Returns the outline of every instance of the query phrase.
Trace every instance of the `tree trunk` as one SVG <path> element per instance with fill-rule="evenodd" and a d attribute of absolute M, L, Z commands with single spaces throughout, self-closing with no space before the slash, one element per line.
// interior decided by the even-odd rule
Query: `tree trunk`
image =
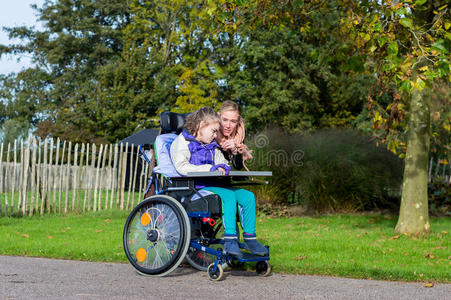
<path fill-rule="evenodd" d="M 428 195 L 427 191 L 428 169 L 429 144 L 430 140 L 430 115 L 428 102 L 422 96 L 421 92 L 414 88 L 411 98 L 410 109 L 410 116 L 408 132 L 407 149 L 405 161 L 405 167 L 403 179 L 401 204 L 399 218 L 395 230 L 398 233 L 406 233 L 410 234 L 427 233 L 430 229 L 428 213 Z"/>

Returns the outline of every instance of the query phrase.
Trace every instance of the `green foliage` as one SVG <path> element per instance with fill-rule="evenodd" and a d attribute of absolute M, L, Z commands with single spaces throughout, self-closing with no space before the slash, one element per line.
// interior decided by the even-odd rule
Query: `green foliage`
<path fill-rule="evenodd" d="M 348 125 L 360 112 L 366 97 L 367 89 L 371 80 L 369 76 L 351 71 L 339 70 L 334 67 L 336 63 L 333 59 L 322 57 L 319 53 L 325 52 L 328 45 L 319 45 L 308 39 L 309 33 L 302 33 L 283 28 L 268 30 L 263 28 L 249 32 L 242 31 L 243 36 L 248 36 L 239 49 L 234 52 L 234 58 L 230 65 L 225 68 L 226 88 L 223 92 L 225 98 L 231 99 L 241 102 L 246 108 L 244 116 L 250 129 L 255 130 L 265 128 L 269 123 L 279 124 L 283 128 L 292 132 L 298 132 L 306 128 L 343 126 Z"/>
<path fill-rule="evenodd" d="M 6 98 L 10 103 L 9 108 L 14 111 L 16 107 L 25 107 L 30 113 L 21 116 L 39 128 L 37 132 L 41 137 L 50 136 L 77 141 L 95 141 L 99 138 L 104 141 L 109 137 L 108 133 L 102 126 L 103 115 L 99 104 L 92 101 L 97 93 L 96 85 L 98 80 L 96 73 L 98 68 L 109 63 L 123 48 L 122 35 L 121 31 L 130 21 L 128 3 L 120 0 L 107 1 L 69 0 L 67 1 L 46 1 L 42 8 L 34 7 L 45 29 L 38 31 L 33 28 L 17 27 L 7 29 L 9 37 L 20 39 L 22 43 L 8 47 L 2 47 L 2 54 L 9 53 L 21 54 L 30 53 L 36 66 L 16 74 L 10 74 L 6 80 L 9 85 L 1 90 L 9 92 Z"/>
<path fill-rule="evenodd" d="M 274 173 L 269 186 L 262 187 L 255 190 L 261 199 L 274 203 L 303 205 L 305 209 L 318 212 L 357 211 L 386 208 L 397 209 L 402 177 L 402 161 L 384 149 L 375 145 L 370 138 L 351 130 L 321 130 L 301 135 L 290 135 L 284 134 L 277 130 L 271 130 L 264 133 L 269 143 L 264 148 L 258 148 L 262 138 L 261 134 L 254 138 L 254 158 L 250 166 L 253 169 L 270 170 Z"/>
<path fill-rule="evenodd" d="M 8 143 L 14 144 L 14 140 L 18 139 L 22 139 L 28 137 L 28 133 L 30 129 L 28 121 L 21 119 L 9 119 L 3 122 L 0 128 L 0 143 L 3 143 L 7 148 Z"/>
<path fill-rule="evenodd" d="M 428 185 L 428 189 L 429 201 L 430 212 L 433 214 L 451 216 L 451 184 L 445 181 L 443 177 L 437 177 Z"/>
<path fill-rule="evenodd" d="M 356 50 L 354 55 L 362 57 L 365 62 L 365 69 L 377 74 L 378 86 L 374 88 L 370 94 L 368 106 L 373 117 L 374 129 L 380 132 L 382 128 L 386 133 L 380 136 L 382 141 L 387 141 L 390 150 L 398 154 L 403 152 L 400 148 L 403 135 L 407 128 L 407 123 L 404 119 L 411 117 L 408 113 L 409 107 L 410 95 L 414 89 L 421 92 L 425 95 L 433 93 L 440 87 L 449 86 L 450 78 L 450 53 L 451 41 L 447 38 L 451 24 L 450 8 L 441 1 L 406 1 L 392 2 L 361 2 L 354 7 L 343 22 L 343 30 L 349 34 L 349 38 L 355 41 L 351 44 Z M 437 98 L 434 104 L 436 110 L 445 110 L 449 105 L 445 97 L 439 100 Z M 434 117 L 432 121 L 432 127 L 445 123 L 448 129 L 451 119 Z M 381 103 L 379 95 L 383 92 L 391 98 L 389 103 Z M 422 105 L 431 106 L 426 96 Z M 423 120 L 428 127 L 427 120 Z"/>
<path fill-rule="evenodd" d="M 156 126 L 155 117 L 163 110 L 191 111 L 205 105 L 215 105 L 217 98 L 217 76 L 220 72 L 212 67 L 211 55 L 214 41 L 213 27 L 202 1 L 191 0 L 177 1 L 121 1 L 59 0 L 46 2 L 42 8 L 35 8 L 45 30 L 38 31 L 33 28 L 17 27 L 8 29 L 10 38 L 19 38 L 24 43 L 2 48 L 0 54 L 15 53 L 30 53 L 37 67 L 3 78 L 0 88 L 0 97 L 8 102 L 6 109 L 9 113 L 3 118 L 14 119 L 17 113 L 37 127 L 36 133 L 42 137 L 58 137 L 76 142 L 115 142 L 145 127 Z"/>
<path fill-rule="evenodd" d="M 212 24 L 201 1 L 191 0 L 181 1 L 131 1 L 133 21 L 124 31 L 127 44 L 122 54 L 122 58 L 126 60 L 124 64 L 126 74 L 130 68 L 142 75 L 123 79 L 125 88 L 133 82 L 141 88 L 133 90 L 140 91 L 147 106 L 152 105 L 153 116 L 166 110 L 172 110 L 182 112 L 189 112 L 206 105 L 215 105 L 217 93 L 216 74 L 212 67 L 211 56 L 214 40 Z"/>

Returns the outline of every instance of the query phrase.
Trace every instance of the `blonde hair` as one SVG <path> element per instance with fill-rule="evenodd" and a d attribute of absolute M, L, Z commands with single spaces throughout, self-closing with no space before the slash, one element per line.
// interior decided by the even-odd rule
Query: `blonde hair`
<path fill-rule="evenodd" d="M 213 108 L 209 107 L 204 107 L 188 115 L 186 118 L 184 126 L 193 136 L 196 136 L 200 126 L 201 121 L 208 123 L 207 124 L 213 123 L 211 122 L 216 122 L 220 124 L 220 120 L 219 115 L 215 112 Z"/>
<path fill-rule="evenodd" d="M 230 100 L 225 100 L 227 101 L 224 101 L 219 111 L 219 114 L 222 114 L 223 112 L 230 111 L 237 111 L 241 118 L 241 109 L 239 105 L 235 102 Z"/>

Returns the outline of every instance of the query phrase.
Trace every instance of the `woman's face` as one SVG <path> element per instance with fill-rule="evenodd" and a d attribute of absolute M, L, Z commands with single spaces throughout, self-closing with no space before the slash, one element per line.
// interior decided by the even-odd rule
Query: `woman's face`
<path fill-rule="evenodd" d="M 240 115 L 239 115 L 238 111 L 224 111 L 226 112 L 222 112 L 220 116 L 221 120 L 221 130 L 222 134 L 226 137 L 228 137 L 234 133 L 236 129 L 240 119 Z"/>

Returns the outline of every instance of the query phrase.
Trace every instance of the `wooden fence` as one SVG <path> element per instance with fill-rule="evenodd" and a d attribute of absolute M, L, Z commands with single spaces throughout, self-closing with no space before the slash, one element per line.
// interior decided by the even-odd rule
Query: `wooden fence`
<path fill-rule="evenodd" d="M 136 146 L 125 144 L 108 144 L 104 145 L 86 144 L 74 144 L 64 141 L 50 139 L 42 140 L 34 138 L 26 140 L 16 141 L 12 144 L 0 144 L 0 216 L 11 216 L 41 214 L 53 212 L 86 211 L 93 211 L 116 208 L 129 210 L 141 200 L 147 185 L 147 180 L 151 166 L 143 161 L 139 156 L 139 151 Z M 431 157 L 429 167 L 429 182 L 438 177 L 451 184 L 451 168 L 448 159 Z"/>
<path fill-rule="evenodd" d="M 142 199 L 147 183 L 148 173 L 151 167 L 140 158 L 138 146 L 124 144 L 108 144 L 104 145 L 86 144 L 74 144 L 64 141 L 50 139 L 42 140 L 33 138 L 27 140 L 15 141 L 14 144 L 0 144 L 0 217 L 5 216 L 43 214 L 53 212 L 86 211 L 94 211 L 113 208 L 130 209 Z"/>
<path fill-rule="evenodd" d="M 446 182 L 447 183 L 451 184 L 451 162 L 449 158 L 445 158 L 440 156 L 435 159 L 431 156 L 430 159 L 429 163 L 428 178 L 428 183 L 432 182 L 435 178 L 439 178 Z"/>

